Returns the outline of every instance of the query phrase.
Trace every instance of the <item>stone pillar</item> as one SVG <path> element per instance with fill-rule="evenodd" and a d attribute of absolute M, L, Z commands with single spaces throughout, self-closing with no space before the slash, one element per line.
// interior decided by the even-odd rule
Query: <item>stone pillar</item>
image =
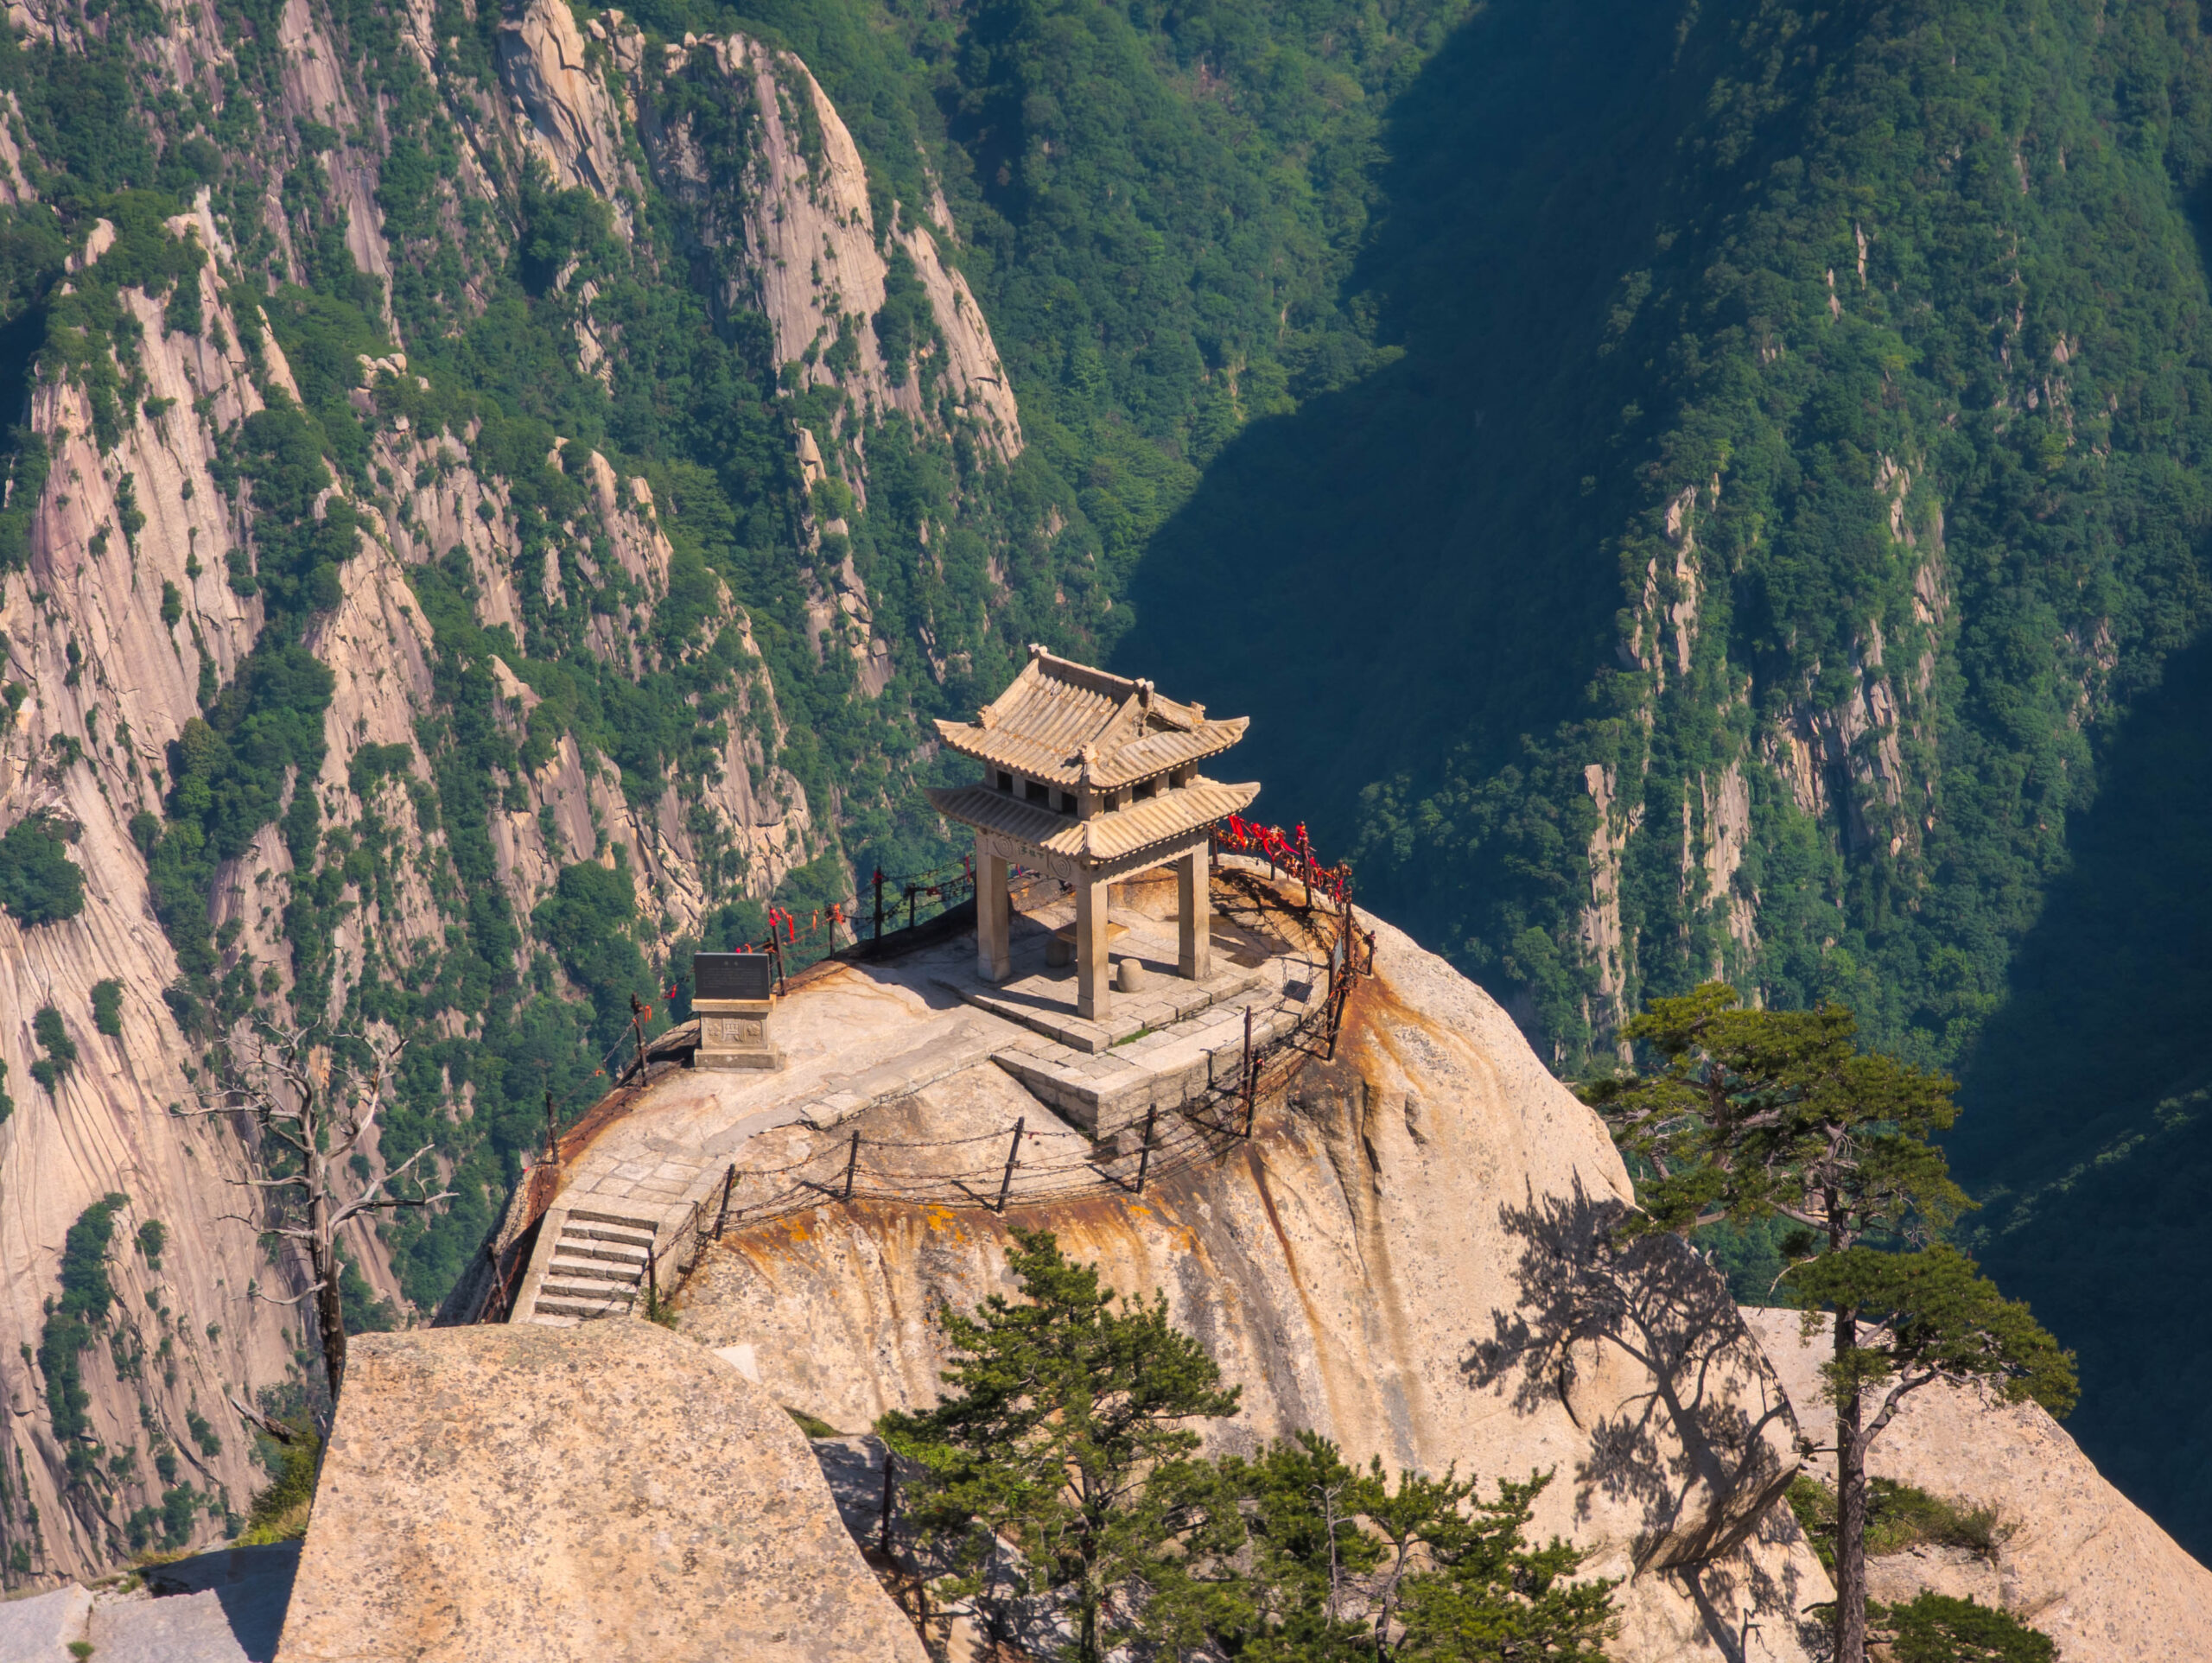
<path fill-rule="evenodd" d="M 1108 880 L 1103 876 L 1084 872 L 1077 880 L 1076 962 L 1077 973 L 1077 1014 L 1087 1020 L 1103 1022 L 1108 1017 L 1109 1002 Z"/>
<path fill-rule="evenodd" d="M 993 984 L 1005 981 L 1010 974 L 1010 930 L 1007 860 L 981 833 L 975 842 L 977 940 L 977 974 Z"/>
<path fill-rule="evenodd" d="M 1211 904 L 1207 847 L 1203 844 L 1177 857 L 1173 863 L 1177 876 L 1179 913 L 1179 973 L 1182 977 L 1199 982 L 1211 976 L 1210 934 Z"/>

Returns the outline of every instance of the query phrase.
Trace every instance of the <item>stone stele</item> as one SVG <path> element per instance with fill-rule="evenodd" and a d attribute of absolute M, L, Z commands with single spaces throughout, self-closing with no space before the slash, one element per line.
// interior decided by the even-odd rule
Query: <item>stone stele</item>
<path fill-rule="evenodd" d="M 912 1627 L 861 1560 L 803 1436 L 785 1412 L 728 1364 L 652 1323 L 615 1319 L 565 1330 L 524 1325 L 422 1330 L 357 1338 L 277 1658 L 279 1663 L 604 1663 L 609 1659 L 926 1663 Z"/>

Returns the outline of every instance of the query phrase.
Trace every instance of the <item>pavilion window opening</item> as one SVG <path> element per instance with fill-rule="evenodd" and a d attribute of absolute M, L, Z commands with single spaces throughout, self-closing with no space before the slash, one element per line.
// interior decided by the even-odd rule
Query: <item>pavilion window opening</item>
<path fill-rule="evenodd" d="M 1011 795 L 1014 790 L 1014 777 L 1009 771 L 997 771 L 995 776 L 996 789 L 1002 793 Z"/>

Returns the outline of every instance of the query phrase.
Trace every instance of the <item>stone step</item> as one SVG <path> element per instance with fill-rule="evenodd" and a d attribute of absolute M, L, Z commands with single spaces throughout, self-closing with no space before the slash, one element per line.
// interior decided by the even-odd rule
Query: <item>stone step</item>
<path fill-rule="evenodd" d="M 658 1234 L 658 1221 L 576 1208 L 569 1213 L 569 1222 L 571 1226 L 580 1223 L 595 1225 L 620 1227 L 632 1232 L 651 1237 Z"/>
<path fill-rule="evenodd" d="M 557 1250 L 548 1266 L 547 1278 L 569 1281 L 592 1281 L 633 1287 L 639 1279 L 642 1263 L 626 1266 L 611 1265 L 603 1261 L 573 1259 Z"/>
<path fill-rule="evenodd" d="M 966 968 L 932 977 L 932 981 L 972 1006 L 1016 1024 L 1072 1050 L 1099 1056 L 1140 1035 L 1186 1022 L 1213 1007 L 1230 1004 L 1263 989 L 1268 978 L 1262 970 L 1225 962 L 1206 982 L 1195 984 L 1169 974 L 1157 974 L 1142 993 L 1114 995 L 1107 1020 L 1099 1023 L 1077 1016 L 1073 1008 L 1075 982 L 1070 972 L 1053 977 L 1016 977 L 1000 986 L 982 981 Z"/>
<path fill-rule="evenodd" d="M 642 1266 L 650 1254 L 650 1245 L 607 1242 L 565 1232 L 556 1243 L 555 1254 L 578 1259 L 590 1259 L 636 1268 Z"/>
<path fill-rule="evenodd" d="M 571 1293 L 595 1298 L 628 1300 L 634 1298 L 639 1285 L 634 1281 L 626 1282 L 579 1276 L 556 1267 L 550 1268 L 541 1285 L 542 1289 L 557 1293 Z"/>
<path fill-rule="evenodd" d="M 579 1325 L 581 1319 L 573 1316 L 551 1314 L 540 1311 L 535 1312 L 525 1320 L 535 1324 L 559 1328 L 567 1328 Z"/>
<path fill-rule="evenodd" d="M 618 1228 L 601 1223 L 577 1224 L 573 1219 L 563 1228 L 561 1239 L 594 1241 L 648 1252 L 653 1245 L 656 1237 L 651 1233 Z"/>
<path fill-rule="evenodd" d="M 1240 1011 L 1237 1019 L 1209 1023 L 1203 1018 L 1189 1019 L 1097 1056 L 1068 1046 L 1030 1041 L 995 1051 L 993 1060 L 1041 1100 L 1095 1135 L 1116 1129 L 1153 1108 L 1170 1112 L 1212 1091 L 1233 1090 L 1243 1076 L 1243 1031 Z M 1288 1032 L 1299 1020 L 1300 1006 L 1279 1005 L 1256 1008 L 1253 1033 L 1255 1045 L 1264 1045 Z"/>
<path fill-rule="evenodd" d="M 631 1301 L 615 1301 L 556 1292 L 549 1286 L 541 1291 L 532 1315 L 564 1315 L 584 1318 L 601 1317 L 625 1314 L 630 1310 Z"/>

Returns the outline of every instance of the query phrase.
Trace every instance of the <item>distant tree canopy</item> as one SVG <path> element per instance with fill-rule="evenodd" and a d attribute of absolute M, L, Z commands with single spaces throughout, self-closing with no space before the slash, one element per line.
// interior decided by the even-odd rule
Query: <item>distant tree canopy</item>
<path fill-rule="evenodd" d="M 0 836 L 0 904 L 22 924 L 33 927 L 62 921 L 77 916 L 84 908 L 84 875 L 68 855 L 68 837 L 54 821 L 35 816 L 20 822 Z"/>

